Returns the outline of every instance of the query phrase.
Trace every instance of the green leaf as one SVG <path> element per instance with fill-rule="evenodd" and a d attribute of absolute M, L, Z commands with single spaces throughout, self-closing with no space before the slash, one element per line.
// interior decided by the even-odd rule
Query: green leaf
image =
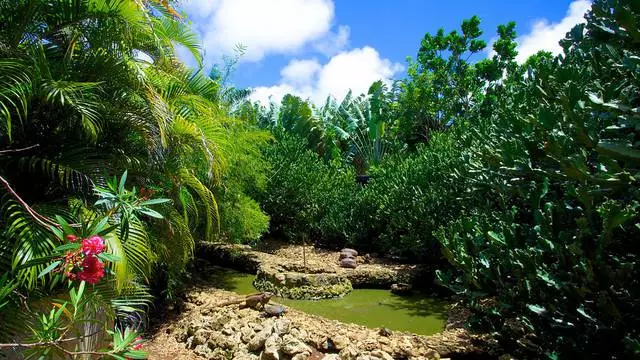
<path fill-rule="evenodd" d="M 145 208 L 144 208 L 137 210 L 141 213 L 155 218 L 162 219 L 163 217 L 163 215 L 156 211 L 151 209 Z"/>
<path fill-rule="evenodd" d="M 121 259 L 120 257 L 112 254 L 105 253 L 101 253 L 97 255 L 98 258 L 105 261 L 114 262 L 120 261 Z"/>
<path fill-rule="evenodd" d="M 491 239 L 503 245 L 507 244 L 505 242 L 505 240 L 503 234 L 499 234 L 492 231 L 488 231 L 487 234 Z"/>
<path fill-rule="evenodd" d="M 158 198 L 156 199 L 152 199 L 144 201 L 139 204 L 141 206 L 145 206 L 159 204 L 166 203 L 171 201 L 170 199 L 162 198 Z"/>
<path fill-rule="evenodd" d="M 101 232 L 109 220 L 109 217 L 104 217 L 97 223 L 92 227 L 89 229 L 89 233 L 92 234 L 97 234 Z"/>
<path fill-rule="evenodd" d="M 80 248 L 82 246 L 81 245 L 80 241 L 73 243 L 69 243 L 61 245 L 57 247 L 53 250 L 55 254 L 56 253 L 62 253 L 67 251 L 68 250 L 76 250 Z"/>
<path fill-rule="evenodd" d="M 46 275 L 53 270 L 60 264 L 63 262 L 60 260 L 59 260 L 52 263 L 39 273 L 38 278 L 41 278 Z"/>
<path fill-rule="evenodd" d="M 127 178 L 128 172 L 126 169 L 123 173 L 119 183 L 118 192 L 120 193 L 124 192 L 124 188 Z"/>
<path fill-rule="evenodd" d="M 602 153 L 610 156 L 614 158 L 624 160 L 631 161 L 635 163 L 640 162 L 640 150 L 634 148 L 624 143 L 618 142 L 604 141 L 598 142 L 598 151 Z"/>
<path fill-rule="evenodd" d="M 577 310 L 578 313 L 587 319 L 593 322 L 597 321 L 592 317 L 588 315 L 585 311 L 583 306 L 580 306 Z"/>
<path fill-rule="evenodd" d="M 532 304 L 528 304 L 526 305 L 529 310 L 539 315 L 542 315 L 546 313 L 547 311 L 545 308 L 539 305 Z"/>
<path fill-rule="evenodd" d="M 131 350 L 124 352 L 123 355 L 129 358 L 134 359 L 146 359 L 148 358 L 148 354 L 144 351 L 140 350 Z"/>

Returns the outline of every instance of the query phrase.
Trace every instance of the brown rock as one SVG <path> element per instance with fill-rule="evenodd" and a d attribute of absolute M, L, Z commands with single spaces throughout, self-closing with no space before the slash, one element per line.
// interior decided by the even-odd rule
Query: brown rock
<path fill-rule="evenodd" d="M 342 258 L 344 259 L 340 260 L 340 266 L 344 268 L 350 268 L 354 269 L 357 268 L 357 263 L 355 259 L 353 258 Z"/>

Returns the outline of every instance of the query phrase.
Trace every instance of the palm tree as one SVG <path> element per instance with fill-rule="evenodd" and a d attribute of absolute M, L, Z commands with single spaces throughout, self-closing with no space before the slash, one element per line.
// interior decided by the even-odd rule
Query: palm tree
<path fill-rule="evenodd" d="M 11 275 L 10 285 L 18 288 L 40 289 L 57 281 L 53 276 L 37 277 L 47 263 L 24 267 L 49 255 L 59 243 L 50 230 L 55 214 L 72 222 L 107 210 L 94 206 L 96 186 L 106 186 L 110 177 L 129 170 L 128 183 L 144 189 L 144 193 L 133 190 L 139 196 L 156 195 L 172 199 L 174 203 L 161 207 L 163 219 L 142 219 L 128 222 L 126 228 L 113 233 L 113 247 L 119 249 L 122 259 L 117 270 L 119 281 L 114 296 L 124 290 L 123 283 L 144 282 L 149 278 L 152 262 L 165 263 L 172 274 L 180 273 L 192 254 L 196 237 L 213 238 L 218 228 L 217 203 L 212 191 L 220 182 L 220 175 L 225 166 L 226 141 L 229 135 L 225 130 L 226 108 L 220 102 L 220 83 L 196 70 L 187 69 L 176 58 L 174 46 L 180 44 L 190 50 L 200 63 L 202 59 L 198 39 L 166 1 L 118 0 L 0 0 L 0 181 L 0 273 Z"/>

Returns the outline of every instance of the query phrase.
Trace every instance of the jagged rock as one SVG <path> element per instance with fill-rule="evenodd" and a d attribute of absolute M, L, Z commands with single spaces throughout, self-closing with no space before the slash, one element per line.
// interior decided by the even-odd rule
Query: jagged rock
<path fill-rule="evenodd" d="M 340 335 L 336 335 L 329 339 L 333 344 L 334 345 L 336 350 L 340 351 L 344 349 L 349 345 L 351 344 L 351 341 L 346 336 Z"/>
<path fill-rule="evenodd" d="M 266 360 L 279 360 L 280 358 L 279 350 L 281 341 L 280 337 L 276 333 L 272 333 L 266 340 L 264 344 L 264 350 L 262 353 L 260 358 Z"/>
<path fill-rule="evenodd" d="M 346 360 L 355 360 L 359 354 L 359 350 L 352 345 L 348 345 L 348 346 L 341 350 L 339 353 L 340 358 Z"/>
<path fill-rule="evenodd" d="M 374 338 L 368 338 L 363 340 L 360 346 L 363 349 L 367 351 L 371 351 L 376 350 L 380 348 L 380 343 Z"/>
<path fill-rule="evenodd" d="M 400 295 L 407 295 L 412 293 L 412 289 L 411 285 L 404 283 L 395 283 L 391 285 L 390 291 L 395 294 Z"/>
<path fill-rule="evenodd" d="M 251 351 L 257 351 L 263 348 L 264 344 L 267 339 L 271 334 L 273 330 L 273 323 L 265 324 L 263 328 L 260 332 L 256 333 L 255 335 L 247 345 L 248 349 Z"/>
<path fill-rule="evenodd" d="M 230 327 L 232 326 L 224 326 L 221 332 L 225 335 L 229 336 L 234 334 L 234 330 Z"/>
<path fill-rule="evenodd" d="M 282 273 L 278 273 L 274 276 L 276 280 L 279 284 L 284 285 L 286 282 L 286 275 Z"/>
<path fill-rule="evenodd" d="M 252 328 L 248 326 L 245 326 L 240 330 L 241 334 L 241 338 L 242 342 L 247 343 L 250 341 L 253 336 L 254 336 L 255 332 Z"/>
<path fill-rule="evenodd" d="M 295 355 L 303 353 L 307 353 L 308 356 L 312 353 L 312 349 L 302 341 L 295 337 L 290 334 L 286 334 L 282 339 L 282 343 L 281 348 L 282 352 L 288 355 Z"/>
<path fill-rule="evenodd" d="M 289 333 L 291 326 L 291 320 L 284 318 L 275 321 L 274 326 L 274 332 L 280 336 Z"/>
<path fill-rule="evenodd" d="M 386 360 L 394 360 L 392 356 L 389 354 L 381 350 L 373 350 L 370 355 L 379 359 Z"/>
<path fill-rule="evenodd" d="M 258 360 L 258 356 L 248 353 L 245 348 L 245 350 L 240 351 L 236 351 L 233 355 L 233 359 L 236 360 Z"/>
<path fill-rule="evenodd" d="M 310 354 L 304 353 L 299 353 L 301 354 L 297 354 L 292 357 L 291 360 L 309 360 L 310 358 Z"/>
<path fill-rule="evenodd" d="M 322 360 L 341 360 L 340 356 L 337 354 L 325 354 Z"/>
<path fill-rule="evenodd" d="M 203 344 L 202 344 L 195 346 L 194 351 L 197 354 L 208 359 L 212 359 L 214 356 L 213 351 L 207 346 Z"/>

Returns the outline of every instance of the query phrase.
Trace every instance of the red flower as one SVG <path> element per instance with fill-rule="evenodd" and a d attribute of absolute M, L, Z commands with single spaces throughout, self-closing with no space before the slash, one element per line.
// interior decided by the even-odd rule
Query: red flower
<path fill-rule="evenodd" d="M 70 234 L 68 235 L 66 235 L 66 239 L 71 242 L 75 242 L 78 238 L 77 236 Z"/>
<path fill-rule="evenodd" d="M 138 336 L 135 341 L 133 346 L 132 347 L 133 350 L 139 350 L 143 347 L 144 343 L 142 342 L 143 340 L 144 339 L 140 336 Z"/>
<path fill-rule="evenodd" d="M 87 239 L 83 239 L 82 244 L 82 252 L 86 255 L 95 255 L 99 254 L 103 252 L 105 248 L 104 241 L 101 237 L 95 235 Z"/>
<path fill-rule="evenodd" d="M 77 274 L 77 278 L 82 281 L 85 281 L 91 284 L 95 284 L 104 276 L 104 272 L 103 265 L 95 256 L 89 255 L 83 260 L 82 265 L 83 270 Z"/>

